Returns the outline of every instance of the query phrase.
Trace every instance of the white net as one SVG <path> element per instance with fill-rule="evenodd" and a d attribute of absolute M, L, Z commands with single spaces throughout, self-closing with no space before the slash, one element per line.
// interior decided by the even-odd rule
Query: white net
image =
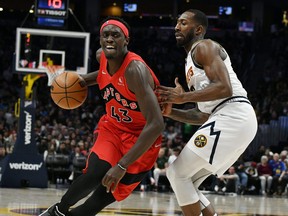
<path fill-rule="evenodd" d="M 57 65 L 54 65 L 50 66 L 46 66 L 45 69 L 45 73 L 47 74 L 48 78 L 48 86 L 51 86 L 53 82 L 54 79 L 65 71 L 65 67 L 63 66 Z"/>

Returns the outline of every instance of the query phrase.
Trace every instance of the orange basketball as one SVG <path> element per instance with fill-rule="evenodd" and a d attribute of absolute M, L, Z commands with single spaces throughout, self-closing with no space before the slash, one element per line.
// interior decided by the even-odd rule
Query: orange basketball
<path fill-rule="evenodd" d="M 85 84 L 83 87 L 83 79 L 81 76 L 74 72 L 64 72 L 58 76 L 54 79 L 50 89 L 51 95 L 51 97 L 56 104 L 61 108 L 69 110 L 74 109 L 82 105 L 85 101 L 87 97 L 88 92 L 88 88 Z"/>

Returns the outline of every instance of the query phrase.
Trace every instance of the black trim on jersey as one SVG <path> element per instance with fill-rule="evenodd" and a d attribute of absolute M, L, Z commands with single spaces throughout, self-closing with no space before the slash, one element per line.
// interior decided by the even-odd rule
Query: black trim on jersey
<path fill-rule="evenodd" d="M 216 136 L 215 139 L 212 149 L 209 160 L 209 163 L 212 164 L 214 156 L 218 142 L 221 132 L 222 131 L 214 131 L 215 121 L 212 121 L 214 122 L 210 122 L 209 124 L 204 125 L 199 128 L 199 130 L 203 128 L 210 127 L 210 134 L 211 136 L 215 135 Z"/>
<path fill-rule="evenodd" d="M 106 103 L 113 99 L 118 102 L 121 106 L 125 107 L 126 109 L 140 112 L 140 108 L 137 102 L 137 101 L 130 100 L 126 98 L 121 94 L 120 94 L 114 86 L 114 85 L 110 83 L 106 86 L 104 88 L 100 89 L 101 95 L 103 99 L 105 102 Z M 117 92 L 120 96 L 121 100 L 126 100 L 128 105 L 132 103 L 134 103 L 138 106 L 137 107 L 136 109 L 133 109 L 129 106 L 125 106 L 120 102 L 122 101 L 117 100 L 115 94 L 117 94 Z M 105 93 L 107 90 L 108 89 L 110 89 L 112 88 L 113 90 L 113 95 L 111 94 L 108 96 L 107 101 L 104 97 Z"/>
<path fill-rule="evenodd" d="M 137 174 L 132 174 L 127 172 L 124 176 L 120 181 L 122 184 L 129 185 L 139 182 L 143 181 L 142 180 L 149 171 L 144 171 L 146 172 L 142 172 Z"/>
<path fill-rule="evenodd" d="M 211 111 L 212 113 L 220 106 L 227 102 L 243 102 L 247 103 L 251 105 L 251 104 L 247 98 L 243 96 L 232 96 L 234 97 L 230 97 L 224 100 L 214 107 L 212 111 Z M 239 99 L 245 99 L 243 100 L 237 100 Z M 236 99 L 235 101 L 233 100 Z"/>
<path fill-rule="evenodd" d="M 204 70 L 204 67 L 200 65 L 195 61 L 194 56 L 194 52 L 193 52 L 197 45 L 196 45 L 191 52 L 191 58 L 195 66 L 200 69 Z"/>
<path fill-rule="evenodd" d="M 198 64 L 194 59 L 194 52 L 193 52 L 195 49 L 201 42 L 199 42 L 199 43 L 195 45 L 191 51 L 191 58 L 195 66 L 200 69 L 204 70 L 204 67 L 203 66 Z M 217 42 L 212 40 L 214 42 L 219 45 L 220 49 L 225 53 L 226 57 L 223 59 L 221 60 L 225 61 L 227 59 L 228 55 L 228 54 L 222 45 Z"/>

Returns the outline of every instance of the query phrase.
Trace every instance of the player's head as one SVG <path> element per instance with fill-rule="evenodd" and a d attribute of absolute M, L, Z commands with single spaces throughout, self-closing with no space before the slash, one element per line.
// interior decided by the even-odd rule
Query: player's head
<path fill-rule="evenodd" d="M 208 27 L 208 20 L 206 15 L 201 11 L 194 9 L 190 9 L 181 14 L 177 21 L 177 23 L 175 27 L 175 34 L 178 47 L 179 46 L 187 46 L 192 45 L 195 41 L 199 39 L 203 39 L 205 34 Z"/>
<path fill-rule="evenodd" d="M 116 58 L 125 54 L 126 54 L 127 50 L 127 46 L 129 42 L 129 36 L 130 28 L 128 24 L 122 19 L 118 17 L 109 17 L 102 21 L 100 32 L 100 43 L 101 47 L 104 52 L 107 59 L 111 59 Z"/>

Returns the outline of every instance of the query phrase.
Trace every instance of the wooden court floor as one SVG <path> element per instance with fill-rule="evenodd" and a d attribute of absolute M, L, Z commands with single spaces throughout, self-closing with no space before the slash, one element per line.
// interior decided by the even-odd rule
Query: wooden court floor
<path fill-rule="evenodd" d="M 207 196 L 220 215 L 233 216 L 288 216 L 288 200 L 287 196 L 281 197 L 250 196 L 248 195 L 223 195 L 207 194 Z M 31 216 L 37 215 L 49 206 L 59 200 L 66 190 L 65 188 L 61 189 L 50 188 L 48 189 L 37 189 L 33 188 L 21 189 L 16 189 L 0 188 L 0 216 Z M 129 216 L 133 215 L 138 216 L 145 216 L 149 215 L 154 216 L 170 216 L 181 215 L 181 212 L 179 208 L 173 192 L 159 193 L 161 192 L 141 192 L 135 191 L 132 195 L 122 202 L 114 203 L 109 206 L 98 215 L 114 215 Z"/>

